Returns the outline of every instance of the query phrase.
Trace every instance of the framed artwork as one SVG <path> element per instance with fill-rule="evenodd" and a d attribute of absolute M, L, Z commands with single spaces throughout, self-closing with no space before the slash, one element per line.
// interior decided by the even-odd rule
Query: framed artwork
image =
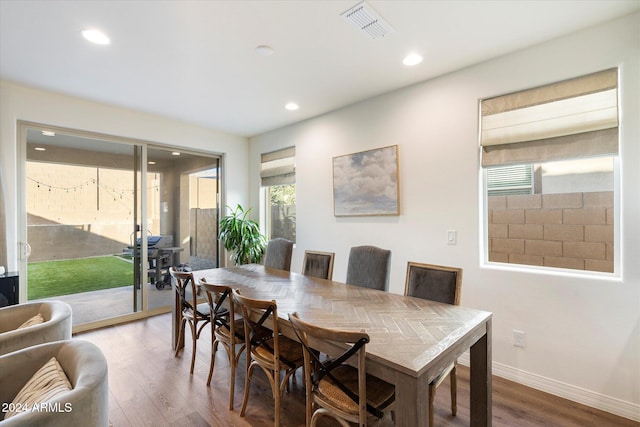
<path fill-rule="evenodd" d="M 397 145 L 386 147 L 335 157 L 333 159 L 333 180 L 334 216 L 362 216 L 385 215 L 399 215 L 399 199 L 398 166 Z"/>

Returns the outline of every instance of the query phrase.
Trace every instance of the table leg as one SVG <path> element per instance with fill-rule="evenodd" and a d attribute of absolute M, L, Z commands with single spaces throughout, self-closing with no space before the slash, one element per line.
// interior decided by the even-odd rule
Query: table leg
<path fill-rule="evenodd" d="M 470 426 L 488 427 L 492 425 L 492 372 L 491 333 L 491 320 L 486 321 L 486 334 L 470 347 Z"/>
<path fill-rule="evenodd" d="M 395 425 L 405 427 L 411 426 L 426 427 L 429 425 L 428 409 L 428 386 L 427 381 L 423 378 L 416 378 L 398 373 L 395 385 L 396 389 L 395 418 Z"/>

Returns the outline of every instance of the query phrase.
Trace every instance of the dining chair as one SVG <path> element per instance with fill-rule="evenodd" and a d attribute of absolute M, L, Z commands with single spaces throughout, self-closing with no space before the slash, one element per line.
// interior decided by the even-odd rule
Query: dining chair
<path fill-rule="evenodd" d="M 245 348 L 244 327 L 244 322 L 242 318 L 237 318 L 233 301 L 232 288 L 225 285 L 219 285 L 208 283 L 205 278 L 201 278 L 198 283 L 205 291 L 210 310 L 214 315 L 210 323 L 212 340 L 210 368 L 206 386 L 210 386 L 215 365 L 216 352 L 219 344 L 222 344 L 226 351 L 230 367 L 229 409 L 233 410 L 234 403 L 235 381 L 236 368 L 238 365 L 240 357 Z M 229 308 L 224 308 L 225 304 Z"/>
<path fill-rule="evenodd" d="M 283 238 L 270 239 L 267 245 L 264 263 L 264 266 L 268 268 L 290 271 L 293 246 L 294 242 Z"/>
<path fill-rule="evenodd" d="M 195 359 L 196 355 L 197 341 L 203 328 L 211 321 L 211 314 L 208 302 L 198 303 L 198 290 L 192 272 L 186 272 L 178 271 L 175 267 L 170 267 L 169 272 L 174 284 L 174 291 L 178 294 L 179 300 L 180 324 L 177 343 L 181 343 L 184 339 L 186 322 L 189 324 L 192 336 L 192 352 L 190 370 L 190 374 L 193 374 Z M 182 346 L 177 345 L 175 355 L 177 356 Z"/>
<path fill-rule="evenodd" d="M 331 280 L 332 278 L 335 253 L 331 252 L 326 252 L 306 250 L 304 254 L 302 272 L 303 275 L 324 279 Z"/>
<path fill-rule="evenodd" d="M 459 268 L 411 262 L 408 261 L 405 286 L 405 295 L 455 305 L 459 305 L 461 293 L 462 275 L 463 269 Z M 452 416 L 457 414 L 457 392 L 456 361 L 449 365 L 433 380 L 429 384 L 428 390 L 429 408 L 429 425 L 433 426 L 434 412 L 434 402 L 436 389 L 448 375 L 450 379 L 451 405 Z"/>
<path fill-rule="evenodd" d="M 303 347 L 306 402 L 305 408 L 306 418 L 306 426 L 315 426 L 321 416 L 332 417 L 345 427 L 352 423 L 364 426 L 380 421 L 389 413 L 393 411 L 395 404 L 395 387 L 377 377 L 366 373 L 366 344 L 370 342 L 370 336 L 364 331 L 350 331 L 321 327 L 302 320 L 296 312 L 288 316 L 291 324 Z M 347 349 L 333 357 L 320 358 L 312 346 L 325 343 L 334 348 Z"/>
<path fill-rule="evenodd" d="M 234 300 L 241 309 L 244 317 L 245 344 L 247 351 L 244 398 L 240 415 L 244 417 L 249 397 L 251 380 L 255 368 L 259 367 L 264 371 L 270 383 L 274 401 L 274 426 L 280 427 L 280 403 L 284 389 L 288 386 L 290 377 L 303 365 L 303 357 L 302 346 L 297 342 L 280 334 L 277 305 L 274 300 L 253 299 L 242 295 L 238 290 L 234 289 L 233 294 Z M 260 336 L 265 326 L 270 330 L 269 336 Z M 280 381 L 281 372 L 285 373 Z"/>
<path fill-rule="evenodd" d="M 351 248 L 348 261 L 346 283 L 352 285 L 386 291 L 388 287 L 390 265 L 391 251 L 372 246 L 359 246 Z"/>

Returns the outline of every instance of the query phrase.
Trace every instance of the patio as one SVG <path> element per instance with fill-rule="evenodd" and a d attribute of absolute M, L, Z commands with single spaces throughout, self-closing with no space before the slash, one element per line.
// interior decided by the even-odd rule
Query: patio
<path fill-rule="evenodd" d="M 133 301 L 133 291 L 132 286 L 125 286 L 116 288 L 86 292 L 75 294 L 47 298 L 41 300 L 59 300 L 68 303 L 72 308 L 73 312 L 72 321 L 73 325 L 77 325 L 81 324 L 132 313 Z M 172 291 L 170 287 L 161 290 L 157 290 L 155 286 L 147 285 L 148 296 L 148 308 L 155 308 L 169 306 L 172 302 Z"/>

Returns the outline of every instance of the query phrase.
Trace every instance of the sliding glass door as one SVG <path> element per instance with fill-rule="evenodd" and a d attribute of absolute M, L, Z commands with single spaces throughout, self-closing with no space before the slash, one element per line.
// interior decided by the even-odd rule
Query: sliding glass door
<path fill-rule="evenodd" d="M 168 268 L 197 269 L 218 267 L 217 239 L 219 162 L 217 157 L 190 153 L 97 135 L 25 124 L 22 128 L 24 168 L 24 207 L 21 239 L 21 282 L 26 284 L 26 301 L 54 299 L 66 301 L 72 306 L 74 329 L 80 330 L 141 316 L 169 311 L 173 300 Z"/>

